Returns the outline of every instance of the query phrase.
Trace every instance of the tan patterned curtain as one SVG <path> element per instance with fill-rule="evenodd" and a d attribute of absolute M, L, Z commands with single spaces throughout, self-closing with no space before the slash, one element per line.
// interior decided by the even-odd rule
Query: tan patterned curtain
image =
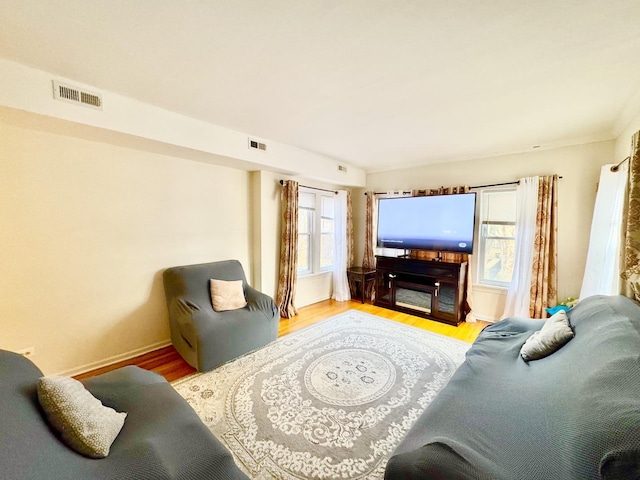
<path fill-rule="evenodd" d="M 374 269 L 376 266 L 375 254 L 376 236 L 375 232 L 377 215 L 377 202 L 374 191 L 365 192 L 366 198 L 366 213 L 365 236 L 365 241 L 363 261 L 362 267 Z M 375 287 L 370 281 L 365 288 L 365 297 L 374 300 L 375 292 Z"/>
<path fill-rule="evenodd" d="M 347 218 L 346 223 L 347 235 L 347 268 L 353 266 L 354 256 L 354 245 L 353 222 L 353 215 L 352 202 L 351 191 L 347 190 Z"/>
<path fill-rule="evenodd" d="M 621 279 L 621 294 L 640 302 L 640 132 L 636 132 L 632 138 L 631 153 L 629 161 L 628 195 L 626 213 L 625 239 L 624 250 L 624 263 L 622 266 Z"/>
<path fill-rule="evenodd" d="M 282 225 L 281 244 L 280 267 L 279 278 L 276 302 L 280 310 L 281 317 L 286 318 L 290 318 L 297 315 L 297 310 L 294 304 L 297 276 L 298 229 L 298 183 L 291 180 L 283 181 L 283 187 L 281 192 L 282 208 Z"/>
<path fill-rule="evenodd" d="M 426 260 L 431 260 L 437 258 L 440 254 L 443 261 L 451 263 L 460 263 L 467 262 L 466 292 L 465 307 L 465 320 L 468 322 L 475 322 L 476 320 L 472 310 L 472 276 L 469 268 L 470 264 L 468 254 L 451 252 L 443 252 L 441 253 L 433 251 L 411 250 L 409 254 L 410 258 L 414 258 Z M 467 193 L 471 190 L 469 186 L 461 185 L 463 186 L 454 186 L 446 187 L 442 186 L 436 189 L 417 189 L 412 191 L 412 196 L 424 196 L 439 195 Z"/>
<path fill-rule="evenodd" d="M 545 308 L 555 306 L 557 302 L 557 189 L 558 175 L 539 177 L 538 194 L 538 202 L 535 233 L 529 308 L 530 318 L 546 318 Z"/>

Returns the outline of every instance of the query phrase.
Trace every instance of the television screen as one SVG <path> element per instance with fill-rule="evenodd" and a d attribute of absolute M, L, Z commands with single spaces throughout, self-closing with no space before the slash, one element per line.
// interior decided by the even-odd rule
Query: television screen
<path fill-rule="evenodd" d="M 412 249 L 449 252 L 472 253 L 473 248 L 475 224 L 475 193 L 414 197 L 380 198 L 378 205 L 378 220 L 377 247 L 403 249 Z"/>

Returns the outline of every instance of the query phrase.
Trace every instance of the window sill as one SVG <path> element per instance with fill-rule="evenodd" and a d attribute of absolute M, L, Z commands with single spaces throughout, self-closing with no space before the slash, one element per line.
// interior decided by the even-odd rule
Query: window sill
<path fill-rule="evenodd" d="M 508 291 L 508 287 L 494 286 L 496 285 L 479 284 L 473 283 L 472 288 L 473 292 L 484 292 L 489 293 L 506 295 Z"/>
<path fill-rule="evenodd" d="M 317 277 L 329 275 L 333 273 L 333 271 L 331 270 L 325 270 L 327 271 L 322 271 L 314 273 L 312 273 L 298 274 L 297 278 L 300 279 Z"/>

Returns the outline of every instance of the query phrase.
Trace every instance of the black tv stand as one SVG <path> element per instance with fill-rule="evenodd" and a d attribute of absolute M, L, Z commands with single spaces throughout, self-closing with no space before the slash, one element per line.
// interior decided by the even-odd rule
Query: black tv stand
<path fill-rule="evenodd" d="M 467 312 L 465 310 L 466 292 L 467 262 L 457 263 L 443 262 L 442 258 L 430 260 L 424 260 L 400 257 L 377 256 L 375 305 L 439 321 L 453 325 L 457 325 L 463 321 Z"/>

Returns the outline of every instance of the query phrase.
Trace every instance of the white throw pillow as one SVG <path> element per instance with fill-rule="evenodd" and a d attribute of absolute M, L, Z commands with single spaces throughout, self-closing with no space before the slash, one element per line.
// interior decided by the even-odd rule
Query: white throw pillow
<path fill-rule="evenodd" d="M 110 448 L 123 426 L 127 414 L 117 412 L 113 409 L 105 406 L 87 390 L 81 382 L 70 377 L 56 376 L 40 377 L 37 386 L 38 399 L 51 426 L 59 433 L 63 441 L 70 447 L 79 453 L 92 458 L 104 458 L 109 454 Z"/>
<path fill-rule="evenodd" d="M 569 325 L 567 316 L 565 311 L 559 311 L 547 320 L 541 330 L 533 333 L 527 340 L 522 347 L 520 351 L 521 357 L 526 361 L 531 361 L 546 357 L 556 351 L 574 337 L 574 333 Z"/>
<path fill-rule="evenodd" d="M 228 281 L 214 279 L 210 279 L 210 288 L 212 304 L 215 311 L 219 312 L 238 309 L 245 307 L 247 304 L 244 294 L 242 280 Z"/>

